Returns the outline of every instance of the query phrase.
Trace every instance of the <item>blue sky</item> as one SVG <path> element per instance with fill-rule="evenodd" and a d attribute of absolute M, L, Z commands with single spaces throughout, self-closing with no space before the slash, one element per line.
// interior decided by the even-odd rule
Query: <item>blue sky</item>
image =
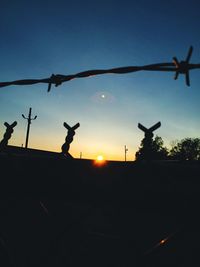
<path fill-rule="evenodd" d="M 200 2 L 196 0 L 186 1 L 149 1 L 145 0 L 137 1 L 114 1 L 110 0 L 92 1 L 27 1 L 26 0 L 1 1 L 0 16 L 0 32 L 1 36 L 0 47 L 0 82 L 29 78 L 43 78 L 50 77 L 52 73 L 57 74 L 72 74 L 86 70 L 141 65 L 164 62 L 171 62 L 174 55 L 183 61 L 191 44 L 194 48 L 191 63 L 200 63 L 200 23 L 199 16 Z M 84 158 L 94 158 L 101 153 L 106 159 L 124 160 L 124 145 L 128 146 L 127 160 L 134 160 L 134 155 L 140 144 L 143 134 L 137 127 L 138 122 L 148 127 L 161 120 L 162 127 L 154 133 L 162 137 L 166 146 L 173 140 L 188 137 L 199 137 L 200 129 L 199 117 L 200 111 L 199 99 L 200 95 L 199 84 L 199 70 L 193 70 L 190 75 L 191 81 L 191 86 L 187 88 L 183 75 L 175 82 L 172 73 L 150 72 L 146 71 L 126 74 L 109 74 L 77 79 L 67 82 L 47 93 L 47 84 L 40 84 L 21 86 L 11 86 L 0 88 L 0 139 L 5 131 L 4 122 L 12 123 L 15 119 L 18 123 L 9 144 L 20 146 L 25 143 L 26 127 L 26 121 L 21 117 L 22 113 L 28 116 L 28 108 L 32 107 L 33 116 L 38 115 L 37 119 L 31 124 L 29 147 L 47 150 L 59 151 L 64 141 L 66 133 L 63 122 L 73 125 L 79 122 L 81 126 L 77 129 L 76 134 L 70 148 L 70 152 L 74 157 L 78 157 L 81 151 Z"/>

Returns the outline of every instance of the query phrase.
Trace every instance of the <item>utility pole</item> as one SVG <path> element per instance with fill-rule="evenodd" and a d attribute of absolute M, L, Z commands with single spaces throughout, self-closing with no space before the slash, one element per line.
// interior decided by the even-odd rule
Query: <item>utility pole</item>
<path fill-rule="evenodd" d="M 82 152 L 80 152 L 80 159 L 82 159 Z"/>
<path fill-rule="evenodd" d="M 31 114 L 32 108 L 29 108 L 29 114 L 27 118 L 23 115 L 25 114 L 22 114 L 22 117 L 27 120 L 28 124 L 27 125 L 27 130 L 26 137 L 25 148 L 29 147 L 28 146 L 28 144 L 29 134 L 31 121 L 36 119 L 38 117 L 36 116 L 33 118 L 31 118 Z"/>
<path fill-rule="evenodd" d="M 128 149 L 125 144 L 124 148 L 125 154 L 125 163 L 126 161 L 126 156 Z"/>

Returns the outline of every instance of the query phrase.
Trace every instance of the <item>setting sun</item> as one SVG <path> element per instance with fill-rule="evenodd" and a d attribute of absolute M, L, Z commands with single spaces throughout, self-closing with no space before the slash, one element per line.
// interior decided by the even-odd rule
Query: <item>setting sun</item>
<path fill-rule="evenodd" d="M 95 159 L 94 163 L 96 166 L 101 166 L 105 165 L 106 161 L 102 155 L 98 155 L 96 158 L 96 161 Z"/>
<path fill-rule="evenodd" d="M 104 161 L 104 159 L 102 155 L 98 155 L 97 157 L 97 161 Z"/>

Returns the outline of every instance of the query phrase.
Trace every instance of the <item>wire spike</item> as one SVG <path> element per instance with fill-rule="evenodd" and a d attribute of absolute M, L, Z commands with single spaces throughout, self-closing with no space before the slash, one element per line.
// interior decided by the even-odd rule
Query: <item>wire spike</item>
<path fill-rule="evenodd" d="M 192 55 L 193 50 L 193 46 L 190 46 L 187 57 L 186 58 L 186 62 L 188 63 Z"/>
<path fill-rule="evenodd" d="M 187 86 L 190 86 L 190 82 L 189 71 L 187 71 L 185 75 L 186 83 Z"/>
<path fill-rule="evenodd" d="M 50 92 L 52 84 L 51 81 L 48 85 L 48 89 L 47 92 Z"/>
<path fill-rule="evenodd" d="M 179 75 L 179 72 L 177 70 L 175 73 L 174 79 L 177 80 Z"/>

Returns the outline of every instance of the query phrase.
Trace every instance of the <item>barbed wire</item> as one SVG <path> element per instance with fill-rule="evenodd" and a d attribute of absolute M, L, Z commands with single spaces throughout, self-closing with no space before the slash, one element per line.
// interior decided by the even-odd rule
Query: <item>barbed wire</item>
<path fill-rule="evenodd" d="M 190 86 L 189 71 L 193 69 L 200 69 L 200 64 L 191 64 L 189 63 L 194 47 L 190 46 L 186 59 L 179 62 L 177 58 L 173 56 L 173 61 L 170 63 L 160 63 L 141 66 L 132 66 L 122 67 L 107 69 L 101 69 L 89 70 L 70 75 L 52 74 L 51 77 L 42 79 L 28 79 L 18 80 L 7 82 L 0 82 L 0 87 L 4 87 L 12 85 L 31 85 L 39 83 L 44 83 L 48 84 L 48 92 L 50 92 L 52 85 L 58 86 L 65 82 L 72 80 L 76 78 L 81 78 L 104 74 L 122 74 L 140 71 L 160 71 L 175 72 L 174 80 L 176 80 L 180 74 L 185 75 L 186 86 Z"/>

